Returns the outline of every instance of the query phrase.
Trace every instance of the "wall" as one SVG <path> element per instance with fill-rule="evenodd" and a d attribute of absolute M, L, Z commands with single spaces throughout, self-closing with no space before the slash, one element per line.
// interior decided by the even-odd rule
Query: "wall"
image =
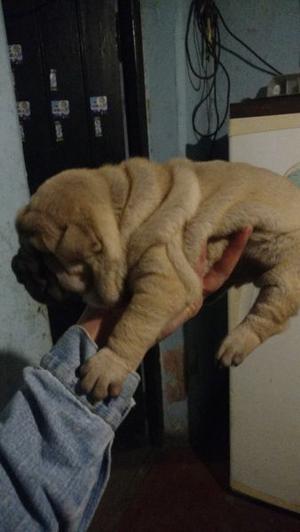
<path fill-rule="evenodd" d="M 2 407 L 21 381 L 21 370 L 28 362 L 37 363 L 41 354 L 46 352 L 50 344 L 50 336 L 47 313 L 44 308 L 32 301 L 23 288 L 17 282 L 11 271 L 10 265 L 11 259 L 17 249 L 18 244 L 14 226 L 14 219 L 16 211 L 24 204 L 29 196 L 28 190 L 14 96 L 1 4 L 0 7 L 0 155 L 0 176 L 1 198 L 0 221 L 0 292 L 1 296 L 0 319 L 0 404 Z"/>
<path fill-rule="evenodd" d="M 185 146 L 185 128 L 186 120 L 184 80 L 185 76 L 183 31 L 184 27 L 182 4 L 179 0 L 141 0 L 141 11 L 146 91 L 148 113 L 150 156 L 159 160 L 163 160 L 179 154 L 184 154 Z"/>

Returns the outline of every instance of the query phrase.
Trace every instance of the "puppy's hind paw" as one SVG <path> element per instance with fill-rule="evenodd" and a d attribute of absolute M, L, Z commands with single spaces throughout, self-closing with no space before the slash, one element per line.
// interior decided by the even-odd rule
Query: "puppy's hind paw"
<path fill-rule="evenodd" d="M 223 367 L 237 366 L 241 364 L 251 351 L 257 347 L 260 343 L 258 338 L 254 332 L 247 330 L 240 330 L 236 329 L 228 336 L 224 340 L 217 354 L 217 360 L 220 366 Z"/>
<path fill-rule="evenodd" d="M 233 346 L 228 346 L 222 345 L 217 355 L 217 359 L 218 363 L 219 366 L 227 368 L 231 366 L 238 366 L 244 359 L 244 358 L 243 354 L 235 350 Z"/>

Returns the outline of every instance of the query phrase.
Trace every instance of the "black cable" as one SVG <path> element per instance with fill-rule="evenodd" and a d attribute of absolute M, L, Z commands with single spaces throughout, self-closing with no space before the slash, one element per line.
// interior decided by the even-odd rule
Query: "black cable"
<path fill-rule="evenodd" d="M 222 68 L 224 73 L 227 80 L 226 101 L 225 110 L 223 114 L 223 117 L 217 128 L 211 132 L 206 134 L 200 131 L 196 124 L 197 116 L 199 110 L 203 104 L 211 94 L 214 88 L 214 83 L 212 83 L 210 88 L 205 97 L 200 100 L 194 109 L 192 115 L 192 119 L 193 129 L 196 134 L 200 137 L 205 138 L 211 138 L 215 137 L 224 124 L 226 120 L 229 111 L 230 101 L 230 78 L 228 73 L 224 65 L 220 63 L 221 68 Z"/>
<path fill-rule="evenodd" d="M 203 18 L 198 15 L 202 13 L 205 6 L 205 1 L 200 7 L 198 2 L 193 1 L 190 6 L 185 43 L 186 43 L 187 58 L 189 75 L 194 87 L 195 87 L 191 75 L 192 72 L 203 86 L 201 97 L 193 112 L 192 117 L 193 129 L 196 135 L 200 137 L 215 139 L 220 128 L 225 122 L 229 106 L 228 100 L 229 96 L 229 85 L 230 81 L 224 66 L 220 61 L 221 49 L 219 45 L 220 37 L 218 27 L 215 28 L 215 34 L 212 43 L 207 37 L 205 27 L 206 23 Z M 217 94 L 217 73 L 220 66 L 225 73 L 227 84 L 226 110 L 221 119 L 218 107 Z M 199 60 L 199 47 L 195 47 L 198 67 L 201 61 L 202 70 L 196 71 L 189 52 L 189 40 L 192 18 L 193 18 L 194 40 L 196 37 L 195 32 L 201 33 L 201 57 Z M 208 131 L 205 133 L 200 130 L 197 123 L 198 112 L 204 103 L 209 101 L 210 103 L 207 109 L 208 115 Z M 216 121 L 216 125 L 213 131 L 211 131 L 210 117 L 212 107 Z M 208 75 L 208 61 L 213 60 L 213 72 Z"/>
<path fill-rule="evenodd" d="M 213 78 L 213 74 L 209 76 L 202 75 L 194 69 L 189 49 L 188 38 L 190 29 L 191 21 L 193 14 L 194 6 L 193 8 L 194 2 L 194 0 L 191 4 L 188 17 L 187 28 L 185 39 L 185 46 L 187 58 L 188 65 L 193 74 L 197 79 L 202 80 L 206 80 Z"/>
<path fill-rule="evenodd" d="M 280 74 L 278 70 L 265 60 L 231 31 L 213 0 L 192 0 L 189 10 L 185 38 L 185 46 L 188 74 L 191 84 L 196 91 L 201 92 L 200 98 L 192 113 L 192 124 L 195 134 L 201 138 L 209 138 L 214 141 L 225 122 L 229 112 L 231 83 L 229 74 L 221 58 L 221 51 L 229 53 L 241 60 L 250 67 L 272 76 Z M 231 37 L 245 48 L 259 60 L 266 68 L 253 62 L 238 52 L 222 44 L 220 36 L 219 19 Z M 226 93 L 224 109 L 222 113 L 219 107 L 217 80 L 221 72 L 225 78 L 222 88 Z M 206 105 L 207 117 L 207 133 L 202 132 L 198 124 L 199 112 L 204 104 Z M 194 48 L 194 56 L 193 58 L 190 48 L 191 35 Z"/>
<path fill-rule="evenodd" d="M 218 132 L 223 125 L 226 119 L 228 113 L 229 107 L 230 81 L 228 73 L 220 58 L 221 50 L 219 45 L 220 41 L 220 35 L 218 27 L 216 26 L 213 42 L 210 42 L 207 37 L 205 31 L 203 31 L 204 24 L 198 20 L 197 25 L 198 31 L 201 31 L 202 43 L 202 63 L 204 63 L 202 67 L 203 71 L 200 75 L 197 71 L 197 77 L 203 80 L 203 84 L 205 89 L 202 93 L 200 100 L 193 111 L 192 117 L 193 129 L 197 136 L 214 140 L 216 137 Z M 211 102 L 209 107 L 213 107 L 216 120 L 216 124 L 213 131 L 210 130 L 210 113 L 208 119 L 208 125 L 209 131 L 205 133 L 199 129 L 197 122 L 198 112 L 202 105 L 207 101 Z M 226 77 L 227 86 L 226 95 L 226 104 L 225 111 L 221 119 L 218 106 L 217 95 L 217 72 L 220 67 L 222 69 Z M 213 60 L 213 72 L 209 76 L 207 73 L 207 65 L 208 61 L 204 61 L 204 51 L 206 51 L 207 56 Z M 196 8 L 195 2 L 191 4 L 190 16 Z M 194 69 L 192 62 L 190 60 L 192 72 Z M 187 31 L 186 41 L 188 44 L 188 33 Z M 190 26 L 189 24 L 188 29 L 189 31 Z"/>
<path fill-rule="evenodd" d="M 216 5 L 215 4 L 215 9 L 223 25 L 226 30 L 232 37 L 233 38 L 243 46 L 258 59 L 267 66 L 278 75 L 282 75 L 282 73 L 275 68 L 269 63 L 265 60 L 248 45 L 233 33 L 228 26 L 225 21 L 222 15 Z"/>
<path fill-rule="evenodd" d="M 221 45 L 222 50 L 226 51 L 227 52 L 241 60 L 248 65 L 254 69 L 255 69 L 264 73 L 266 73 L 272 76 L 274 76 L 276 72 L 268 70 L 253 63 L 249 60 L 245 58 L 238 53 L 231 49 L 221 44 L 220 47 Z"/>

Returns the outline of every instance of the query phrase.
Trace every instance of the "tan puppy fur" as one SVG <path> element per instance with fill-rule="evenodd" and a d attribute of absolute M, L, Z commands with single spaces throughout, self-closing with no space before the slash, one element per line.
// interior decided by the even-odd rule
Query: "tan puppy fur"
<path fill-rule="evenodd" d="M 202 245 L 208 244 L 208 268 L 222 256 L 230 235 L 250 225 L 254 230 L 243 255 L 228 284 L 236 286 L 252 280 L 260 289 L 257 300 L 244 321 L 226 337 L 216 357 L 226 366 L 238 364 L 264 340 L 283 329 L 289 317 L 297 312 L 300 304 L 300 191 L 286 179 L 269 171 L 244 164 L 218 161 L 197 163 L 184 159 L 172 160 L 164 164 L 157 164 L 141 158 L 134 158 L 117 165 L 92 170 L 86 169 L 69 170 L 56 175 L 41 186 L 17 218 L 21 249 L 14 261 L 13 269 L 31 293 L 30 284 L 40 283 L 45 293 L 51 294 L 58 299 L 66 292 L 78 292 L 89 305 L 111 307 L 130 297 L 127 308 L 108 340 L 107 346 L 90 359 L 82 369 L 82 387 L 97 399 L 119 392 L 128 372 L 136 369 L 146 352 L 156 341 L 165 325 L 189 304 L 201 295 L 202 287 L 193 269 Z M 42 269 L 35 264 L 42 259 Z"/>

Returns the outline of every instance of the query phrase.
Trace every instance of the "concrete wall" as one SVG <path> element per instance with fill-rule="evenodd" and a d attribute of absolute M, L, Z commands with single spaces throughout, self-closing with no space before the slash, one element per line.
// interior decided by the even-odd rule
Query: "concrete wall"
<path fill-rule="evenodd" d="M 0 6 L 0 155 L 0 186 L 1 194 L 0 225 L 0 293 L 1 297 L 0 316 L 0 407 L 4 405 L 7 400 L 21 381 L 21 369 L 28 363 L 37 363 L 41 355 L 46 352 L 50 345 L 50 336 L 47 313 L 43 307 L 32 301 L 23 288 L 17 282 L 11 271 L 10 262 L 18 246 L 14 225 L 15 213 L 26 201 L 29 196 L 21 142 L 15 103 L 1 4 Z"/>
<path fill-rule="evenodd" d="M 185 79 L 183 28 L 183 21 L 182 2 L 178 0 L 141 0 L 141 10 L 145 75 L 149 130 L 150 157 L 160 160 L 165 160 L 179 153 L 184 154 L 185 146 L 185 130 L 186 116 L 184 100 L 185 96 L 184 78 Z"/>

